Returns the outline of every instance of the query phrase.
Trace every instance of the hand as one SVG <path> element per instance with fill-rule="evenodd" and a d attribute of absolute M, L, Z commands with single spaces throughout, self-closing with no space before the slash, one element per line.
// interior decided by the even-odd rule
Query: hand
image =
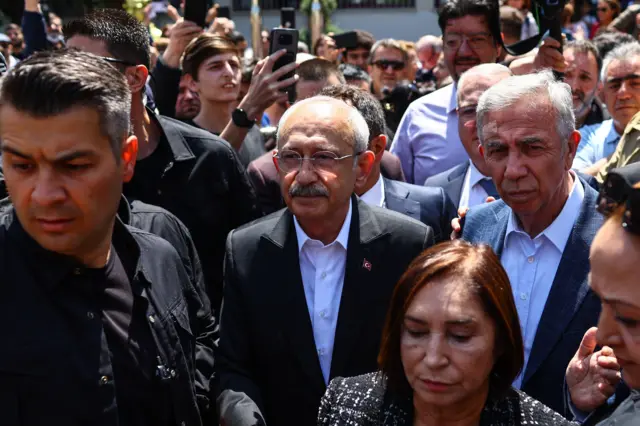
<path fill-rule="evenodd" d="M 217 13 L 219 6 L 217 3 L 207 11 L 207 14 L 205 20 L 206 25 L 210 25 L 214 20 L 217 16 Z"/>
<path fill-rule="evenodd" d="M 606 346 L 599 351 L 595 352 L 597 327 L 591 327 L 585 334 L 578 350 L 569 363 L 566 372 L 566 381 L 573 404 L 580 410 L 586 412 L 591 412 L 606 402 L 615 392 L 615 388 L 621 379 L 620 368 L 612 349 Z"/>
<path fill-rule="evenodd" d="M 41 13 L 40 2 L 40 0 L 25 0 L 25 6 L 24 10 L 30 12 L 34 12 Z"/>
<path fill-rule="evenodd" d="M 167 7 L 167 14 L 172 20 L 177 22 L 181 17 L 179 13 L 175 7 L 173 5 L 169 4 Z"/>
<path fill-rule="evenodd" d="M 180 60 L 188 44 L 195 38 L 202 33 L 202 29 L 196 24 L 189 21 L 185 21 L 181 19 L 172 27 L 170 34 L 170 39 L 169 44 L 162 57 L 165 64 L 172 68 L 180 68 Z"/>
<path fill-rule="evenodd" d="M 450 237 L 452 241 L 453 240 L 460 238 L 462 230 L 461 223 L 462 220 L 466 215 L 469 209 L 468 207 L 466 208 L 460 208 L 458 211 L 458 217 L 451 220 L 451 226 L 453 230 Z M 494 197 L 488 197 L 485 201 L 487 204 L 496 200 Z"/>
<path fill-rule="evenodd" d="M 297 75 L 279 82 L 278 79 L 288 73 L 295 70 L 298 66 L 295 62 L 287 65 L 273 72 L 273 67 L 277 60 L 286 54 L 286 50 L 283 49 L 259 61 L 255 67 L 252 77 L 251 84 L 247 93 L 238 106 L 245 111 L 250 119 L 255 120 L 259 119 L 267 108 L 277 101 L 286 101 L 288 97 L 288 93 L 279 91 L 294 84 L 298 79 Z"/>
<path fill-rule="evenodd" d="M 550 37 L 547 37 L 539 48 L 534 60 L 534 69 L 538 70 L 545 68 L 551 68 L 556 71 L 561 73 L 565 71 L 567 67 L 567 64 L 562 53 L 558 50 L 561 46 L 560 42 Z"/>

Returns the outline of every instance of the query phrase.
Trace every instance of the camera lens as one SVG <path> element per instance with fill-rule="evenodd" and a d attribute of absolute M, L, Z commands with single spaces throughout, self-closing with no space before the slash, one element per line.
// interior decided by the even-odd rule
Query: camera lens
<path fill-rule="evenodd" d="M 292 35 L 288 34 L 280 34 L 278 40 L 279 43 L 283 45 L 288 45 L 292 43 L 293 39 L 292 40 Z"/>

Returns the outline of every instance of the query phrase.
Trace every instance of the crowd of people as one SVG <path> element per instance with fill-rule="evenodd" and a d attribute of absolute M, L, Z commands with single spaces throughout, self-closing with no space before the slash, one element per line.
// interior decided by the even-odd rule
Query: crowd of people
<path fill-rule="evenodd" d="M 97 9 L 66 23 L 52 12 L 43 13 L 39 0 L 26 0 L 21 25 L 9 24 L 0 37 L 0 293 L 0 423 L 4 426 L 74 425 L 183 426 L 419 425 L 423 426 L 640 425 L 640 288 L 634 272 L 640 257 L 640 80 L 639 5 L 601 0 L 593 19 L 587 2 L 569 1 L 563 10 L 563 42 L 547 37 L 529 53 L 514 57 L 506 47 L 540 33 L 539 13 L 527 0 L 446 0 L 437 12 L 441 35 L 426 35 L 415 42 L 380 38 L 356 29 L 357 46 L 340 49 L 331 33 L 309 45 L 299 43 L 296 61 L 278 68 L 285 51 L 269 52 L 269 31 L 263 31 L 261 46 L 250 47 L 231 19 L 217 16 L 218 5 L 208 11 L 205 29 L 183 19 L 180 7 L 164 7 L 169 21 L 158 20 L 155 2 L 145 8 L 142 20 L 120 9 Z"/>

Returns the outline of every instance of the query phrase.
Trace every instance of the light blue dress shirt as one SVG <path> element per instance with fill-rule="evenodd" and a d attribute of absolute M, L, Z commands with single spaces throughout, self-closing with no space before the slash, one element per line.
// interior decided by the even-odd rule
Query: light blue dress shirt
<path fill-rule="evenodd" d="M 613 120 L 609 119 L 597 124 L 585 126 L 580 129 L 581 139 L 576 155 L 573 162 L 572 168 L 579 171 L 591 166 L 600 160 L 609 156 L 614 152 L 620 139 L 620 137 L 613 124 Z"/>
<path fill-rule="evenodd" d="M 350 204 L 348 212 L 342 227 L 336 239 L 332 243 L 325 245 L 320 241 L 311 239 L 302 229 L 294 215 L 294 224 L 298 242 L 300 267 L 306 301 L 311 320 L 316 348 L 325 384 L 329 384 L 334 341 L 345 274 L 347 246 L 352 215 L 352 204 Z"/>
<path fill-rule="evenodd" d="M 452 84 L 414 101 L 406 111 L 398 127 L 390 151 L 400 159 L 407 182 L 423 186 L 427 178 L 449 169 L 469 159 L 467 154 L 460 140 L 458 130 L 458 119 L 456 111 L 457 101 L 457 94 L 456 85 Z"/>
<path fill-rule="evenodd" d="M 524 342 L 525 362 L 522 371 L 513 383 L 513 387 L 520 388 L 542 314 L 567 242 L 580 212 L 584 196 L 584 188 L 572 171 L 574 182 L 569 196 L 559 216 L 541 233 L 532 239 L 520 226 L 518 220 L 513 212 L 509 217 L 501 261 L 510 280 L 521 327 Z"/>

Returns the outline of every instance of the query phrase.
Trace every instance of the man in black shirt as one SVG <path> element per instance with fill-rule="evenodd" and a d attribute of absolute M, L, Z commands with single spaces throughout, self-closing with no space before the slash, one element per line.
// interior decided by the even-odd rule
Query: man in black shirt
<path fill-rule="evenodd" d="M 29 425 L 200 425 L 209 418 L 211 407 L 209 383 L 213 373 L 213 349 L 217 331 L 206 297 L 199 290 L 204 285 L 195 268 L 187 270 L 177 251 L 167 241 L 123 224 L 116 216 L 120 204 L 123 182 L 132 178 L 137 149 L 137 138 L 129 135 L 130 96 L 125 78 L 102 58 L 75 51 L 41 52 L 21 63 L 5 77 L 0 92 L 0 134 L 3 168 L 13 207 L 0 214 L 0 337 L 0 416 L 3 426 Z"/>
<path fill-rule="evenodd" d="M 105 9 L 96 11 L 66 25 L 64 31 L 68 46 L 93 53 L 116 65 L 127 78 L 131 92 L 131 124 L 139 145 L 135 174 L 131 181 L 124 186 L 124 194 L 130 199 L 138 199 L 146 203 L 161 206 L 176 215 L 188 228 L 195 242 L 202 264 L 208 292 L 214 310 L 218 310 L 221 300 L 222 268 L 226 236 L 230 230 L 261 216 L 254 191 L 233 148 L 213 134 L 166 117 L 156 115 L 143 104 L 144 87 L 148 77 L 149 57 L 148 32 L 140 22 L 123 10 Z"/>

